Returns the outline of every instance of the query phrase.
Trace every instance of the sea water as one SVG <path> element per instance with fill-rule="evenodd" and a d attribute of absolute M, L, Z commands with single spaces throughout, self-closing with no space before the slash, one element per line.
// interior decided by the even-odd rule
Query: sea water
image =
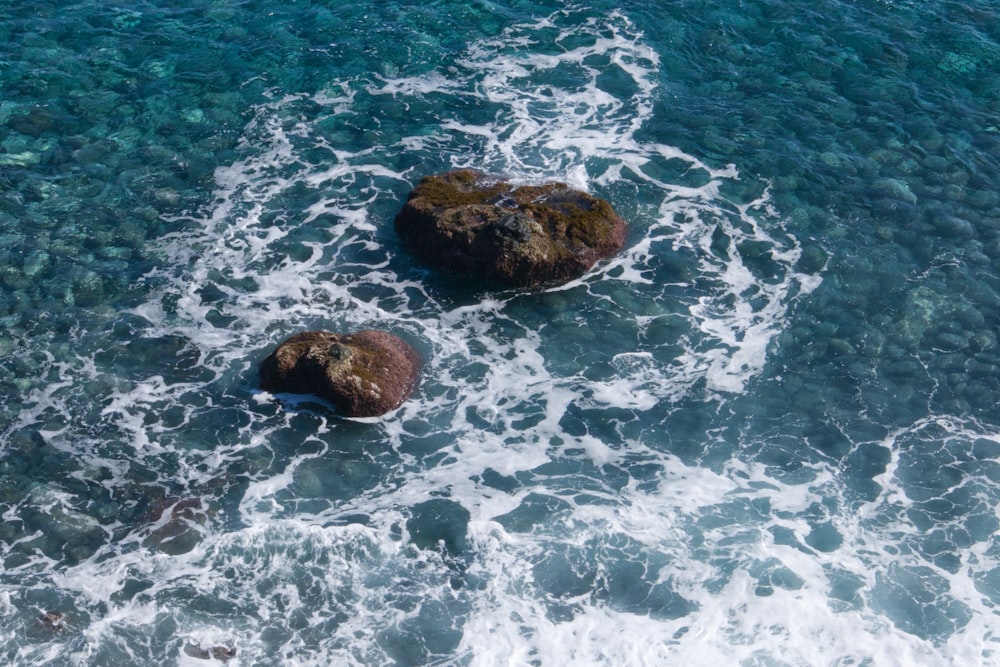
<path fill-rule="evenodd" d="M 0 661 L 14 665 L 236 664 L 241 665 L 1000 665 L 1000 315 L 1000 12 L 989 2 L 837 0 L 822 1 L 368 2 L 13 2 L 0 7 Z M 407 255 L 391 225 L 408 191 L 426 174 L 472 167 L 527 183 L 560 180 L 609 200 L 630 225 L 625 250 L 568 285 L 533 291 L 496 291 L 437 275 Z M 381 418 L 347 420 L 308 396 L 270 395 L 257 389 L 257 365 L 284 337 L 314 327 L 341 332 L 377 327 L 407 339 L 425 359 L 420 385 L 405 405 Z"/>

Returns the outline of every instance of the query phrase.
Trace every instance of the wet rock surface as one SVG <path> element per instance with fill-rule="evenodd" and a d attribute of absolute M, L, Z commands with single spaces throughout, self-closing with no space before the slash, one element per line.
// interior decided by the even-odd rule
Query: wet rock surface
<path fill-rule="evenodd" d="M 339 412 L 350 417 L 368 417 L 381 415 L 400 406 L 416 386 L 421 364 L 419 354 L 399 337 L 380 331 L 367 330 L 352 334 L 338 334 L 321 331 L 311 331 L 297 334 L 281 343 L 260 365 L 260 383 L 262 388 L 271 392 L 314 394 L 334 405 Z"/>
<path fill-rule="evenodd" d="M 410 194 L 406 203 L 395 219 L 395 227 L 401 239 L 420 259 L 435 268 L 492 285 L 511 287 L 530 287 L 563 283 L 582 275 L 598 261 L 619 251 L 624 244 L 626 225 L 607 202 L 558 182 L 535 185 L 517 186 L 502 178 L 471 170 L 458 170 L 424 178 Z"/>
<path fill-rule="evenodd" d="M 236 647 L 224 646 L 213 646 L 207 648 L 199 645 L 187 644 L 184 648 L 184 653 L 190 657 L 205 660 L 212 660 L 225 663 L 232 659 L 236 656 L 237 651 Z"/>

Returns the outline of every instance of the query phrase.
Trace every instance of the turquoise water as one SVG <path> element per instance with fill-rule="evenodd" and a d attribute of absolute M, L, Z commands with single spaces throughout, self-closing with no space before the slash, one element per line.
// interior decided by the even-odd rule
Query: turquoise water
<path fill-rule="evenodd" d="M 973 665 L 1000 662 L 1000 417 L 1000 13 L 986 2 L 362 2 L 95 3 L 0 3 L 0 506 L 0 656 L 16 665 L 210 664 L 234 648 L 229 664 L 490 665 Z M 624 251 L 567 286 L 540 292 L 490 292 L 434 275 L 407 256 L 390 225 L 409 189 L 425 174 L 471 166 L 527 182 L 558 179 L 610 200 L 631 228 Z M 416 346 L 427 362 L 414 398 L 381 419 L 346 420 L 306 397 L 272 396 L 257 389 L 256 365 L 281 339 L 306 328 L 389 330 Z"/>

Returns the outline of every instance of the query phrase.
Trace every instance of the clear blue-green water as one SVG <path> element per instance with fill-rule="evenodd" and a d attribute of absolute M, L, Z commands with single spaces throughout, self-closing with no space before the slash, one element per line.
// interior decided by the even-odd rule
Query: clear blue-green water
<path fill-rule="evenodd" d="M 832 1 L 408 2 L 4 2 L 0 6 L 0 660 L 13 665 L 210 664 L 231 648 L 239 665 L 984 665 L 1000 663 L 1000 12 L 989 2 Z M 469 166 L 528 182 L 559 179 L 610 200 L 631 228 L 625 250 L 570 285 L 539 292 L 488 292 L 435 275 L 406 255 L 390 224 L 408 191 L 423 175 Z M 345 420 L 307 397 L 273 396 L 257 390 L 257 363 L 284 337 L 308 328 L 390 330 L 415 345 L 427 362 L 412 400 L 380 419 Z"/>

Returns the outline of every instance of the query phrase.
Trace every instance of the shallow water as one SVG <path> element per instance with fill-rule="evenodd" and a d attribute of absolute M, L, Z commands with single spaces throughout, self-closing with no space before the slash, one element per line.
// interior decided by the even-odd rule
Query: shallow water
<path fill-rule="evenodd" d="M 1000 303 L 1000 19 L 982 2 L 462 3 L 296 4 L 0 4 L 0 405 L 0 650 L 8 664 L 204 664 L 235 648 L 228 664 L 420 664 L 967 665 L 997 661 L 997 606 L 1000 602 L 1000 456 L 998 310 Z M 433 274 L 407 256 L 390 225 L 409 189 L 425 174 L 471 166 L 527 182 L 557 178 L 608 199 L 630 224 L 625 250 L 569 285 L 537 292 L 486 292 Z M 273 396 L 257 390 L 256 365 L 280 340 L 307 327 L 349 331 L 375 326 L 413 343 L 427 361 L 414 398 L 381 419 L 346 420 L 307 397 Z"/>

